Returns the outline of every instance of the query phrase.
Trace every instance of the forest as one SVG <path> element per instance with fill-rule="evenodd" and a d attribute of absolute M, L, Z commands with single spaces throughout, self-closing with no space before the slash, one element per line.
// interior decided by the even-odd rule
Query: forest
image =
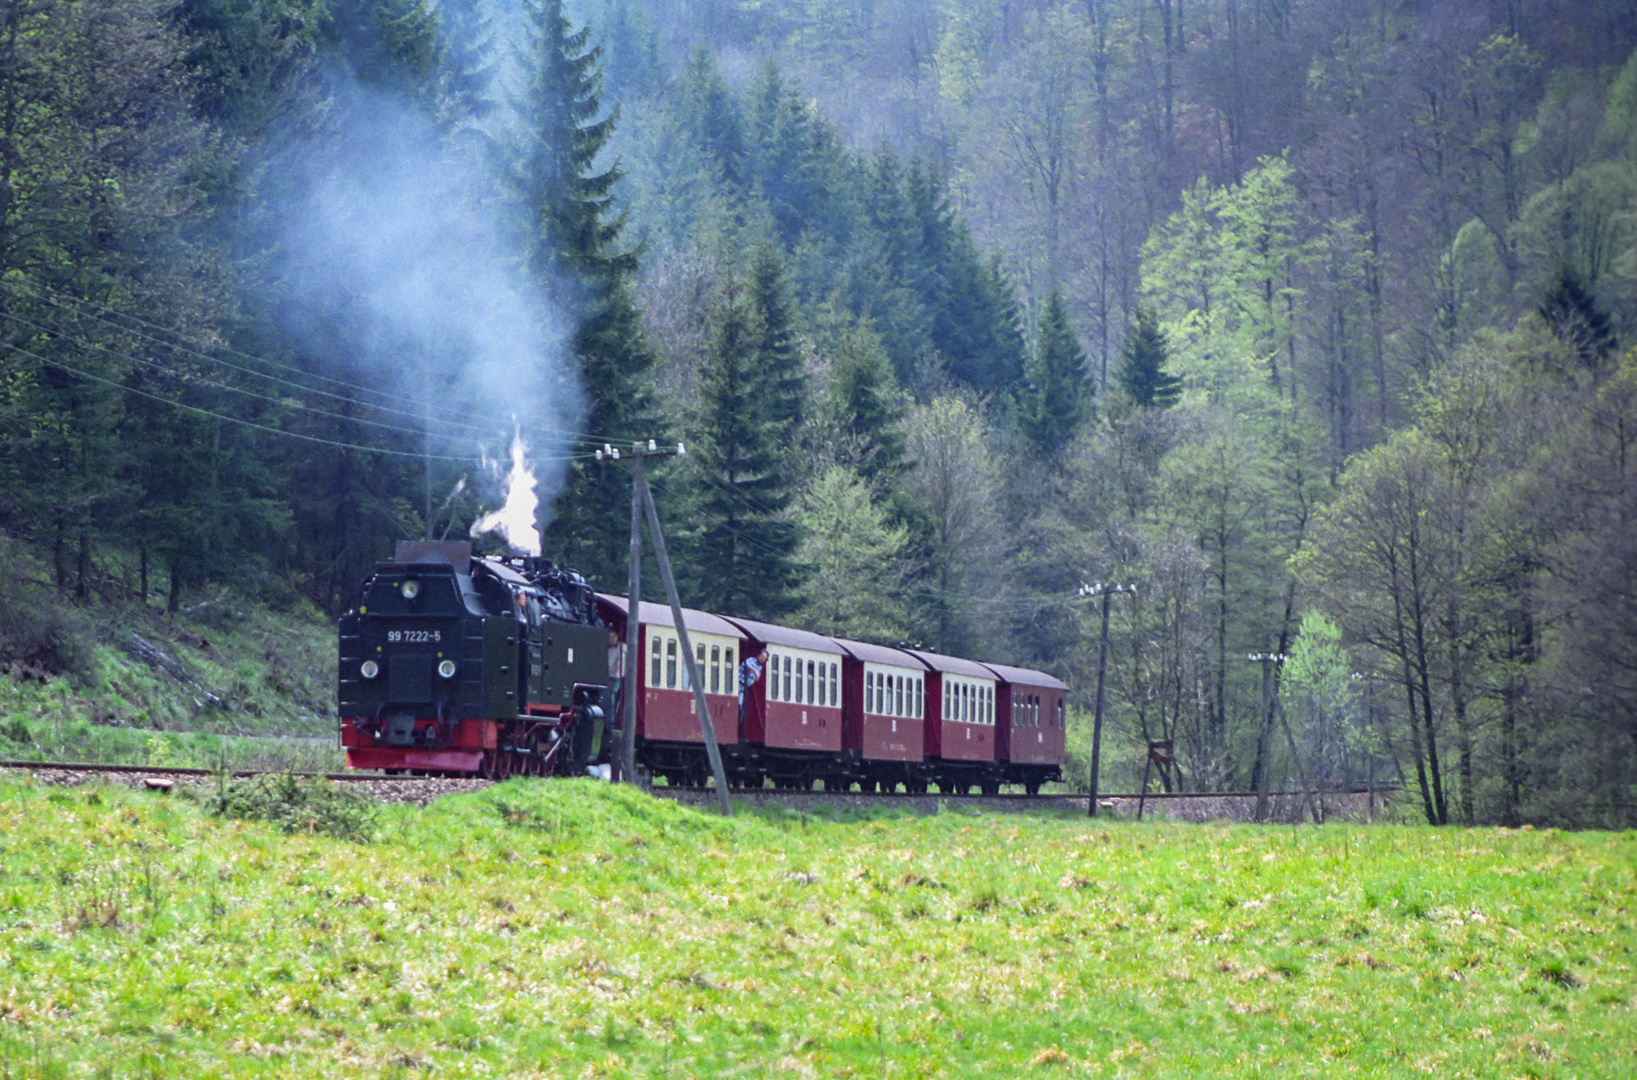
<path fill-rule="evenodd" d="M 650 475 L 687 605 L 1043 669 L 1074 688 L 1070 783 L 1084 788 L 1106 610 L 1104 787 L 1138 783 L 1150 741 L 1175 746 L 1156 783 L 1189 791 L 1403 783 L 1404 802 L 1429 824 L 1637 825 L 1637 28 L 1634 0 L 170 0 L 9 0 L 0 7 L 0 528 L 51 566 L 51 606 L 134 600 L 177 611 L 204 587 L 338 614 L 398 538 L 469 536 L 531 474 L 541 550 L 614 592 L 626 581 L 631 477 L 594 451 L 651 439 L 688 447 Z M 20 583 L 0 601 L 0 662 L 62 668 L 79 655 Z M 477 531 L 486 550 L 531 541 Z"/>

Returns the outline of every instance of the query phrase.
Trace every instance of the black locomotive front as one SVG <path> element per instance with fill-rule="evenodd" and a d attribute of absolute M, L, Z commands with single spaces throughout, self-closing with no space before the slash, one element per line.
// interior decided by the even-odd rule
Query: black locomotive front
<path fill-rule="evenodd" d="M 567 766 L 567 755 L 561 752 L 575 724 L 599 720 L 607 673 L 607 630 L 596 622 L 590 589 L 579 575 L 538 558 L 475 558 L 466 543 L 400 542 L 393 561 L 380 564 L 365 584 L 358 608 L 340 620 L 339 706 L 342 742 L 352 768 L 508 775 L 514 772 L 541 774 Z"/>

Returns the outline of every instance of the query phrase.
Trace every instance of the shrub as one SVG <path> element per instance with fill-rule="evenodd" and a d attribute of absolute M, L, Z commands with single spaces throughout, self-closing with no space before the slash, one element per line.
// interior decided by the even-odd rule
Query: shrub
<path fill-rule="evenodd" d="M 94 683 L 96 670 L 95 649 L 91 628 L 66 602 L 37 590 L 21 589 L 0 589 L 0 664 L 22 669 L 17 674 L 46 681 L 55 676 L 63 676 L 78 689 Z"/>
<path fill-rule="evenodd" d="M 370 843 L 376 836 L 376 808 L 368 800 L 320 778 L 304 778 L 286 774 L 225 781 L 207 803 L 212 812 L 227 818 L 266 821 L 289 833 L 303 831 L 358 843 Z"/>

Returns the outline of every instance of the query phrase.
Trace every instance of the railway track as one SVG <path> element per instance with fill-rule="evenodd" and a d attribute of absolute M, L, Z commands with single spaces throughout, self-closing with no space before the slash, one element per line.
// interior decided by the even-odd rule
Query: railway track
<path fill-rule="evenodd" d="M 1086 794 L 1037 794 L 1009 793 L 993 795 L 927 794 L 735 788 L 732 795 L 758 806 L 776 805 L 803 811 L 825 805 L 855 809 L 890 807 L 934 814 L 942 807 L 1014 812 L 1054 809 L 1084 814 L 1087 810 Z M 58 784 L 75 784 L 99 776 L 134 786 L 167 787 L 176 782 L 198 786 L 224 777 L 237 779 L 286 774 L 276 770 L 217 770 L 185 767 L 0 760 L 0 771 L 26 771 Z M 1116 793 L 1099 795 L 1099 811 L 1118 817 L 1134 817 L 1141 802 L 1146 813 L 1182 821 L 1252 821 L 1258 795 L 1245 792 L 1216 793 L 1173 792 L 1169 793 Z M 352 771 L 337 773 L 297 772 L 290 775 L 361 786 L 368 795 L 386 802 L 405 802 L 423 805 L 442 795 L 481 789 L 493 781 L 480 778 L 392 775 L 376 772 Z M 1282 792 L 1269 794 L 1271 821 L 1295 821 L 1310 817 L 1316 801 L 1322 797 L 1326 818 L 1369 819 L 1398 792 L 1386 787 L 1372 792 Z M 713 787 L 676 787 L 652 786 L 652 795 L 713 809 L 717 800 Z"/>
<path fill-rule="evenodd" d="M 187 767 L 10 760 L 0 760 L 0 770 L 94 774 L 188 778 L 192 777 L 213 779 L 221 776 L 240 779 L 270 774 L 285 775 L 284 770 L 223 770 Z M 380 773 L 354 771 L 345 773 L 325 773 L 297 772 L 289 774 L 303 778 L 323 778 L 340 782 L 411 779 L 432 779 L 428 778 L 391 777 Z"/>

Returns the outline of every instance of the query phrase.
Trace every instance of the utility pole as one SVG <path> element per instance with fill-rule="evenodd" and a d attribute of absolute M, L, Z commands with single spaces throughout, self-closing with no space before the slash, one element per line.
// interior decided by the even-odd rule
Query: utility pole
<path fill-rule="evenodd" d="M 627 608 L 625 705 L 620 758 L 621 779 L 635 784 L 634 751 L 636 719 L 634 685 L 640 658 L 636 653 L 640 612 L 641 523 L 645 515 L 679 639 L 690 687 L 693 692 L 707 754 L 716 783 L 719 803 L 723 816 L 732 816 L 727 780 L 713 724 L 704 695 L 701 673 L 688 634 L 658 517 L 642 466 L 646 457 L 683 456 L 685 445 L 660 446 L 653 440 L 630 446 L 633 473 L 632 524 Z M 599 461 L 620 459 L 620 450 L 607 444 L 595 454 Z"/>
<path fill-rule="evenodd" d="M 1094 723 L 1092 757 L 1090 773 L 1088 808 L 1088 818 L 1095 817 L 1097 812 L 1100 764 L 1100 748 L 1102 728 L 1111 595 L 1124 593 L 1135 594 L 1138 588 L 1135 584 L 1115 585 L 1100 582 L 1090 585 L 1082 584 L 1078 594 L 1082 596 L 1098 596 L 1102 597 L 1101 612 L 1101 629 L 1098 674 L 1094 710 Z"/>
<path fill-rule="evenodd" d="M 1269 778 L 1271 771 L 1270 756 L 1273 719 L 1273 665 L 1284 662 L 1286 658 L 1282 653 L 1260 653 L 1247 655 L 1247 661 L 1262 663 L 1262 720 L 1259 733 L 1257 755 L 1256 800 L 1255 819 L 1259 823 L 1267 820 Z"/>

